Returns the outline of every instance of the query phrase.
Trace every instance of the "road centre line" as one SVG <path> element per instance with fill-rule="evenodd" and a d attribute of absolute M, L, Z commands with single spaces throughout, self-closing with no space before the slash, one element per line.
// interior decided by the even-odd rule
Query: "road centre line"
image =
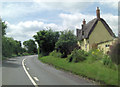
<path fill-rule="evenodd" d="M 26 58 L 22 60 L 22 65 L 24 70 L 32 83 L 35 87 L 39 87 L 38 86 L 34 80 L 32 78 L 28 72 L 24 64 L 24 62 L 26 59 Z"/>

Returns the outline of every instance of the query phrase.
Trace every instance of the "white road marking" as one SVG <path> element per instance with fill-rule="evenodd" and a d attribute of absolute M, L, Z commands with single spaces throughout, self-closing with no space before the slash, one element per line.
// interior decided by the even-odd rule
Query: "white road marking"
<path fill-rule="evenodd" d="M 37 81 L 38 81 L 40 80 L 36 77 L 32 77 Z"/>
<path fill-rule="evenodd" d="M 29 70 L 29 68 L 26 69 Z"/>
<path fill-rule="evenodd" d="M 26 58 L 22 60 L 22 65 L 24 70 L 31 81 L 34 86 L 37 87 L 38 87 L 38 86 L 32 78 L 26 69 L 25 64 L 24 66 L 24 62 L 26 59 Z"/>

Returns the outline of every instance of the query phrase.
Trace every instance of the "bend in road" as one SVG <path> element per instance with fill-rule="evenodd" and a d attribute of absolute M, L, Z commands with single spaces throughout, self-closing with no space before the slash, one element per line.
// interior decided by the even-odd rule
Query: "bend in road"
<path fill-rule="evenodd" d="M 91 81 L 87 80 L 76 75 L 74 75 L 71 73 L 66 72 L 61 70 L 58 70 L 53 67 L 43 63 L 42 62 L 38 60 L 37 55 L 34 55 L 30 56 L 26 56 L 14 58 L 8 59 L 10 60 L 3 61 L 3 68 L 2 66 L 3 78 L 2 76 L 3 80 L 3 85 L 33 85 L 33 83 L 28 76 L 24 70 L 27 69 L 26 70 L 31 77 L 34 82 L 38 85 L 94 85 L 96 84 Z M 25 69 L 23 68 L 22 63 L 25 67 Z M 22 62 L 23 61 L 25 62 Z"/>

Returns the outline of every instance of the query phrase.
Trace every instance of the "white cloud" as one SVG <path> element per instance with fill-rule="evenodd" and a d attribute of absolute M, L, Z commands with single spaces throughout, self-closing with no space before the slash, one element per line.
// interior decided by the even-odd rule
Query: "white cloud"
<path fill-rule="evenodd" d="M 49 28 L 48 29 L 50 28 L 56 31 L 60 31 L 64 29 L 64 27 L 62 27 L 53 23 L 48 24 L 42 23 L 44 22 L 34 21 L 26 21 L 24 22 L 19 22 L 19 23 L 15 25 L 16 24 L 11 24 L 7 22 L 8 28 L 6 32 L 7 32 L 7 36 L 13 37 L 13 38 L 17 40 L 24 41 L 29 39 L 33 37 L 33 35 L 37 34 L 35 33 L 41 30 Z"/>
<path fill-rule="evenodd" d="M 32 36 L 36 34 L 36 32 L 37 32 L 44 29 L 51 28 L 56 31 L 61 31 L 66 29 L 70 29 L 76 31 L 76 28 L 81 28 L 81 26 L 83 19 L 86 19 L 86 23 L 87 23 L 94 18 L 96 17 L 93 15 L 87 15 L 79 13 L 71 14 L 73 13 L 69 14 L 66 14 L 62 13 L 58 16 L 62 19 L 62 25 L 58 25 L 54 23 L 51 23 L 47 24 L 43 22 L 39 21 L 30 21 L 20 22 L 17 24 L 11 24 L 7 22 L 8 27 L 7 32 L 7 36 L 8 36 L 12 37 L 17 40 L 24 41 L 29 39 L 33 37 Z M 118 16 L 115 16 L 111 14 L 102 14 L 101 16 L 108 24 L 116 35 L 118 35 Z"/>
<path fill-rule="evenodd" d="M 45 10 L 60 10 L 70 12 L 77 12 L 83 10 L 83 9 L 91 4 L 93 3 L 76 2 L 64 2 L 66 1 L 62 2 L 61 1 L 59 2 L 60 1 L 54 2 L 45 2 L 37 1 L 35 0 L 34 2 L 34 6 L 39 7 L 40 7 Z"/>
<path fill-rule="evenodd" d="M 65 26 L 69 28 L 73 28 L 77 27 L 81 28 L 82 20 L 85 19 L 86 21 L 87 22 L 93 19 L 95 16 L 91 15 L 85 15 L 80 13 L 70 14 L 66 14 L 62 13 L 61 15 L 60 13 L 60 16 L 63 20 L 63 26 Z"/>
<path fill-rule="evenodd" d="M 18 17 L 25 16 L 34 12 L 39 12 L 47 10 L 57 11 L 55 10 L 70 12 L 77 12 L 82 10 L 89 5 L 93 3 L 89 3 L 75 2 L 37 2 L 36 0 L 32 2 L 16 2 L 18 3 L 12 2 L 13 3 L 9 2 L 0 3 L 0 7 L 1 11 L 0 15 L 4 17 L 4 18 L 8 17 L 6 18 L 13 18 Z"/>
<path fill-rule="evenodd" d="M 66 14 L 62 13 L 61 15 L 60 13 L 60 17 L 63 19 L 63 26 L 65 26 L 71 29 L 75 30 L 76 28 L 80 28 L 81 30 L 81 25 L 84 18 L 86 20 L 86 24 L 87 23 L 94 18 L 96 17 L 92 15 L 85 15 L 80 13 L 72 14 Z M 118 16 L 115 16 L 111 14 L 102 14 L 102 16 L 101 16 L 107 23 L 116 35 L 118 35 Z"/>
<path fill-rule="evenodd" d="M 105 0 L 107 1 L 103 0 L 99 0 L 97 1 L 101 4 L 107 5 L 109 7 L 118 9 L 118 4 L 119 0 Z"/>
<path fill-rule="evenodd" d="M 44 6 L 52 8 L 50 7 L 52 7 L 53 10 L 55 6 L 55 9 L 57 6 L 58 10 L 60 8 L 64 8 L 65 9 L 72 6 L 73 8 L 73 9 L 77 7 L 77 4 L 79 3 L 79 6 L 83 7 L 81 6 L 83 5 L 84 7 L 87 6 L 88 6 L 88 1 L 90 5 L 91 1 L 92 3 L 97 2 L 101 4 L 107 5 L 107 6 L 115 8 L 118 8 L 118 4 L 119 0 L 96 0 L 98 1 L 94 0 L 33 0 L 33 2 L 34 2 L 41 5 L 42 4 L 43 5 L 44 3 Z M 50 6 L 53 4 L 50 5 L 50 4 L 46 6 L 46 2 L 57 2 L 57 5 L 56 3 L 52 5 L 54 6 Z M 82 3 L 81 5 L 79 2 L 86 2 L 87 3 L 82 4 L 84 3 Z M 69 4 L 70 3 L 72 4 Z M 75 4 L 74 5 L 74 3 L 75 3 Z"/>

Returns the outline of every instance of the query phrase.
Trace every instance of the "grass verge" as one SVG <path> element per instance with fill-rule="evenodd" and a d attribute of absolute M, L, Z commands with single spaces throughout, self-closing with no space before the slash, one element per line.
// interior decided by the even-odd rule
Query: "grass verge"
<path fill-rule="evenodd" d="M 118 71 L 116 70 L 111 69 L 106 67 L 98 62 L 97 61 L 93 63 L 82 62 L 76 63 L 69 63 L 67 59 L 56 58 L 52 56 L 45 56 L 41 58 L 39 58 L 42 62 L 53 65 L 54 66 L 58 68 L 63 69 L 67 71 L 69 71 L 73 73 L 81 76 L 86 77 L 89 79 L 91 79 L 99 82 L 103 84 L 110 85 L 118 85 Z"/>

